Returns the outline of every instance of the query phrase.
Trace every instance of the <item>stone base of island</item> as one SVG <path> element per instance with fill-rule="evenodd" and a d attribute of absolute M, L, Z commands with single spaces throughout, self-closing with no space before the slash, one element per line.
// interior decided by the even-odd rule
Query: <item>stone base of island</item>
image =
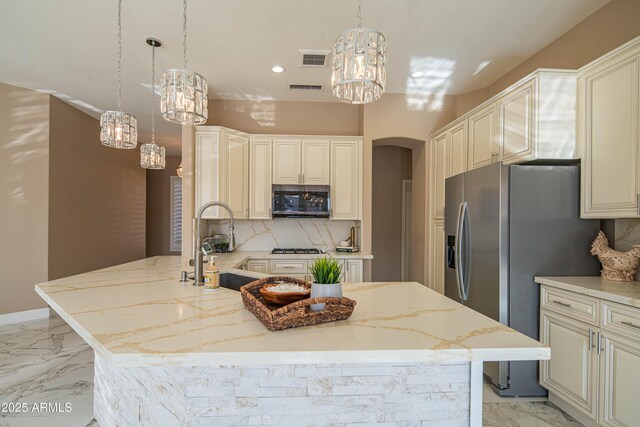
<path fill-rule="evenodd" d="M 481 426 L 482 422 L 482 363 L 488 361 L 549 359 L 551 350 L 538 342 L 414 282 L 390 283 L 344 283 L 344 294 L 358 303 L 349 320 L 275 332 L 268 331 L 243 305 L 239 293 L 225 288 L 213 293 L 179 283 L 180 257 L 156 257 L 36 285 L 36 292 L 95 350 L 94 416 L 100 426 L 248 426 L 255 425 L 296 426 L 399 425 Z M 233 259 L 240 264 L 242 257 L 236 254 Z"/>

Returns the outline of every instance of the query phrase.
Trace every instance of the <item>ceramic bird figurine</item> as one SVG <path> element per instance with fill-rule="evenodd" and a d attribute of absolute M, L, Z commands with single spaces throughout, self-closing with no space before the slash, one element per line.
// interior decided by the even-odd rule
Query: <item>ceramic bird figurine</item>
<path fill-rule="evenodd" d="M 632 249 L 626 252 L 617 251 L 609 247 L 609 243 L 605 234 L 600 230 L 592 245 L 591 254 L 597 256 L 602 265 L 601 276 L 603 279 L 615 281 L 633 281 L 640 261 L 640 246 L 634 245 Z"/>

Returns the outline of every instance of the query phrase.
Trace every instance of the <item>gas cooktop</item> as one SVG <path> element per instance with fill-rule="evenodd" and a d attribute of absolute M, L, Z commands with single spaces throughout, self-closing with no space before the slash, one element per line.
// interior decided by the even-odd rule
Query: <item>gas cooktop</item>
<path fill-rule="evenodd" d="M 319 250 L 315 248 L 274 248 L 271 253 L 274 254 L 320 254 L 320 250 Z"/>

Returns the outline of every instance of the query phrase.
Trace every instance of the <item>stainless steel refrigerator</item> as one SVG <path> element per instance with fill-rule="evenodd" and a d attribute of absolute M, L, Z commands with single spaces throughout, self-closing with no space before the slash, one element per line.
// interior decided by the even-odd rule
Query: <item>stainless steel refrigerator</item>
<path fill-rule="evenodd" d="M 579 166 L 504 165 L 496 163 L 491 165 L 448 178 L 445 185 L 445 295 L 477 311 L 535 339 L 539 339 L 539 287 L 533 280 L 535 275 L 598 275 L 600 263 L 589 253 L 590 245 L 600 228 L 600 220 L 580 220 L 580 175 Z M 484 373 L 500 396 L 544 396 L 548 392 L 538 384 L 538 362 L 499 362 L 485 363 Z"/>

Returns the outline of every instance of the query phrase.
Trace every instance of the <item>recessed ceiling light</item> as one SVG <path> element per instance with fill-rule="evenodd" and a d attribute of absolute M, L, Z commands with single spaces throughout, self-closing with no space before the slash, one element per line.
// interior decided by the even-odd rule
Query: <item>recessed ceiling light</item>
<path fill-rule="evenodd" d="M 424 76 L 425 75 L 424 71 L 415 71 L 411 73 L 411 77 L 414 78 L 419 78 Z"/>
<path fill-rule="evenodd" d="M 272 67 L 272 71 L 275 73 L 283 73 L 286 69 L 285 67 L 278 65 L 276 65 Z"/>
<path fill-rule="evenodd" d="M 477 68 L 473 74 L 474 77 L 476 75 L 492 62 L 489 59 L 488 61 L 484 61 L 479 64 Z"/>

